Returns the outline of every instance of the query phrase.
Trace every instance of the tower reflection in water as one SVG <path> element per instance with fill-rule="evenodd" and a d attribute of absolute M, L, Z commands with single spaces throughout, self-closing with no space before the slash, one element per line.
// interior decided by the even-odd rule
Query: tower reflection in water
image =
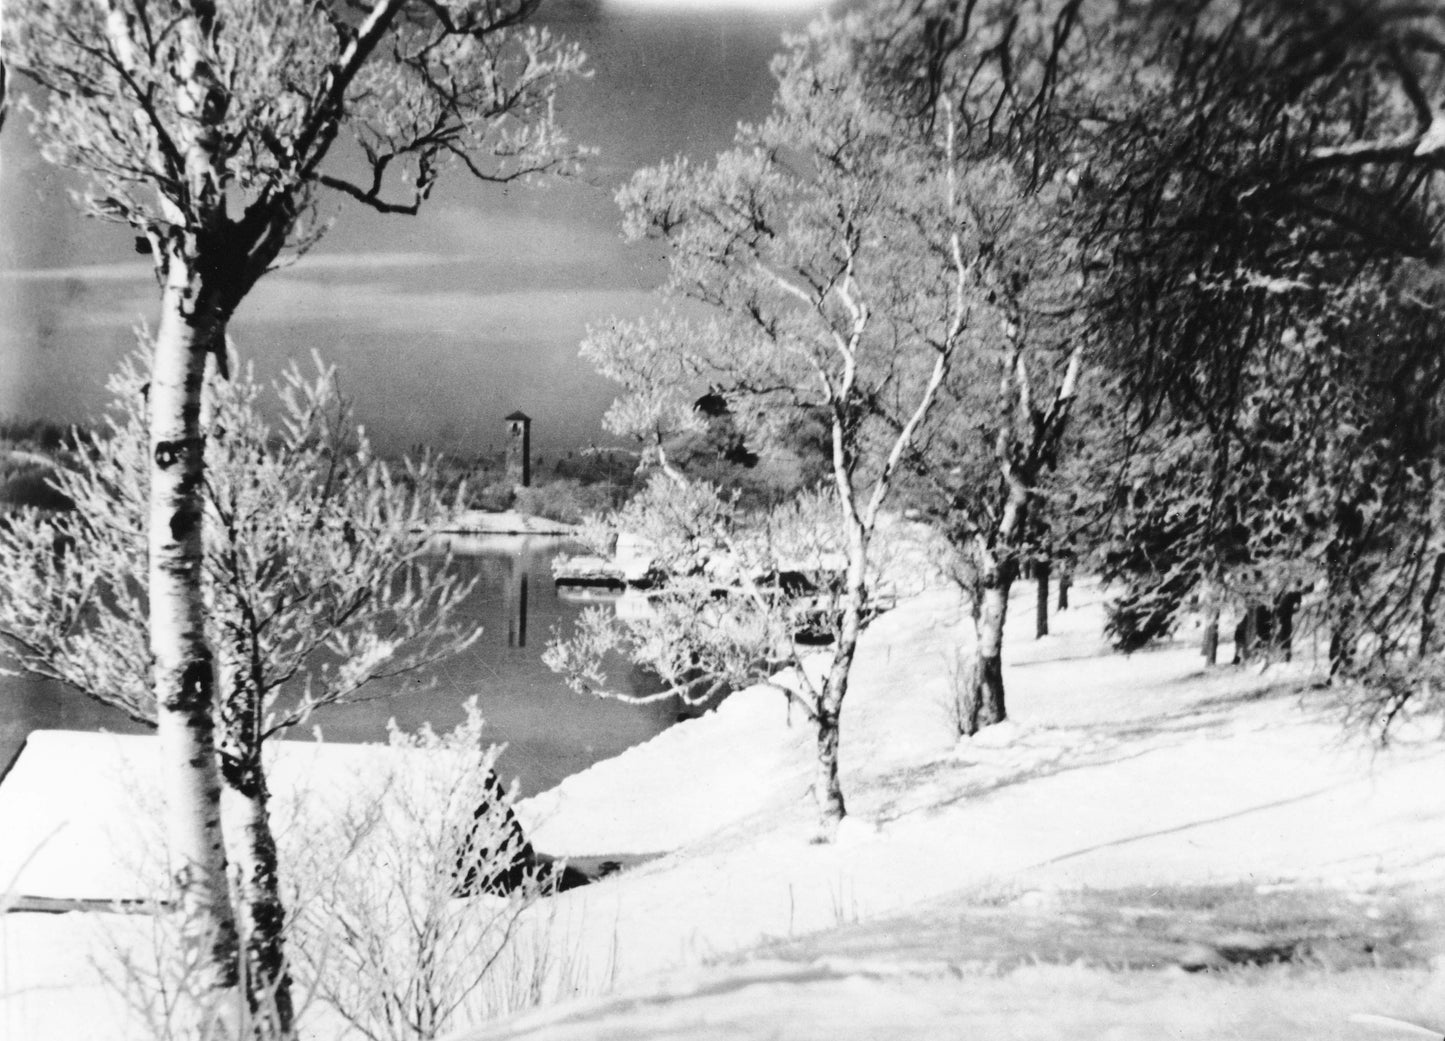
<path fill-rule="evenodd" d="M 532 551 L 525 548 L 510 559 L 505 588 L 505 609 L 508 620 L 508 647 L 525 648 L 527 644 L 528 597 L 529 589 L 529 572 L 534 564 Z"/>

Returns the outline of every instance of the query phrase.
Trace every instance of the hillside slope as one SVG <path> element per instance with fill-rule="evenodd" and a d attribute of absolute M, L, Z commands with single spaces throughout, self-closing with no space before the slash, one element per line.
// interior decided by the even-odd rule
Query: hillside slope
<path fill-rule="evenodd" d="M 1181 644 L 1127 657 L 1110 654 L 1100 640 L 1102 605 L 1098 590 L 1087 586 L 1044 641 L 1016 623 L 1006 657 L 1012 721 L 972 740 L 955 741 L 949 729 L 948 665 L 968 626 L 951 594 L 936 590 L 908 600 L 869 629 L 844 719 L 842 760 L 850 817 L 836 846 L 810 845 L 809 742 L 801 722 L 790 726 L 782 696 L 763 687 L 741 693 L 715 712 L 571 779 L 525 805 L 542 846 L 556 853 L 656 852 L 658 860 L 566 897 L 577 951 L 614 959 L 622 997 L 539 1013 L 467 1037 L 873 1037 L 883 1024 L 918 1022 L 918 1037 L 996 995 L 995 1022 L 1033 986 L 1088 989 L 1041 969 L 1032 984 L 987 973 L 959 999 L 957 977 L 1027 953 L 996 928 L 997 956 L 950 941 L 908 942 L 950 907 L 1004 906 L 1033 917 L 1032 950 L 1049 957 L 1047 937 L 1080 917 L 1073 894 L 1130 887 L 1147 894 L 1177 893 L 1184 906 L 1274 893 L 1335 894 L 1378 920 L 1382 901 L 1400 896 L 1417 935 L 1390 980 L 1286 986 L 1271 998 L 1217 992 L 1218 984 L 1109 977 L 1094 989 L 1152 1007 L 1137 1036 L 1159 1036 L 1168 1009 L 1211 1029 L 1178 1036 L 1219 1036 L 1248 1022 L 1254 1006 L 1316 1008 L 1311 1024 L 1344 1019 L 1339 1002 L 1318 1000 L 1326 993 L 1394 994 L 1396 1014 L 1445 1014 L 1445 989 L 1422 968 L 1439 936 L 1430 897 L 1445 879 L 1445 759 L 1437 721 L 1382 749 L 1343 732 L 1323 693 L 1304 685 L 1308 664 L 1264 670 L 1204 669 L 1194 647 Z M 1102 949 L 1121 964 L 1170 964 L 1220 922 L 1196 915 L 1198 935 L 1148 936 L 1137 914 L 1107 927 L 1123 938 Z M 1199 1003 L 1221 1002 L 1239 1014 L 1206 1014 Z M 840 948 L 826 937 L 866 930 Z M 1048 1026 L 1016 1036 L 1063 1036 Z"/>

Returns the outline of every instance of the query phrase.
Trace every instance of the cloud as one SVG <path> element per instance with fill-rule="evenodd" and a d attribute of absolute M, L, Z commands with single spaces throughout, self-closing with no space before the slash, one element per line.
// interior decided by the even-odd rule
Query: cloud
<path fill-rule="evenodd" d="M 359 330 L 403 335 L 496 333 L 550 335 L 561 329 L 580 329 L 587 320 L 604 320 L 613 310 L 634 314 L 656 298 L 633 282 L 562 276 L 501 278 L 464 257 L 442 258 L 424 265 L 411 264 L 406 253 L 349 255 L 304 258 L 303 265 L 279 271 L 261 281 L 240 307 L 231 326 L 239 336 L 252 329 L 268 331 L 325 324 L 341 331 Z M 159 304 L 156 288 L 144 269 L 129 265 L 92 265 L 86 267 L 0 274 L 13 279 L 11 290 L 0 289 L 0 330 L 12 337 L 82 339 L 114 333 L 125 335 L 141 321 L 155 325 Z M 347 277 L 350 272 L 415 270 L 416 278 L 389 276 L 383 281 Z M 319 274 L 335 270 L 337 278 Z"/>
<path fill-rule="evenodd" d="M 492 292 L 316 285 L 280 278 L 261 288 L 232 328 L 242 356 L 256 358 L 262 372 L 276 372 L 287 357 L 303 357 L 311 348 L 340 366 L 344 388 L 385 451 L 425 441 L 449 449 L 489 445 L 501 438 L 503 416 L 520 407 L 536 419 L 535 442 L 550 452 L 600 438 L 600 418 L 618 390 L 578 359 L 578 347 L 587 327 L 616 315 L 638 315 L 658 303 L 653 293 L 606 289 L 560 292 L 529 290 Z"/>
<path fill-rule="evenodd" d="M 550 289 L 486 290 L 471 288 L 396 287 L 342 283 L 320 285 L 293 278 L 275 277 L 260 284 L 236 317 L 235 328 L 267 329 L 322 324 L 341 330 L 365 329 L 370 336 L 384 331 L 409 336 L 436 334 L 478 337 L 503 334 L 522 340 L 580 331 L 588 322 L 605 320 L 613 313 L 635 314 L 657 303 L 654 294 L 638 290 L 605 288 L 557 290 Z"/>
<path fill-rule="evenodd" d="M 148 261 L 126 261 L 106 264 L 78 265 L 57 268 L 15 269 L 0 271 L 0 280 L 15 282 L 63 282 L 75 280 L 101 282 L 143 282 L 154 283 L 153 269 Z"/>
<path fill-rule="evenodd" d="M 363 271 L 445 266 L 470 263 L 474 259 L 467 256 L 453 256 L 413 252 L 376 252 L 318 253 L 312 252 L 280 270 L 289 273 L 305 274 L 309 272 L 332 271 Z"/>
<path fill-rule="evenodd" d="M 495 291 L 320 282 L 280 275 L 264 280 L 240 310 L 231 328 L 242 357 L 255 360 L 262 378 L 269 380 L 292 358 L 304 360 L 313 349 L 340 366 L 344 388 L 385 452 L 422 442 L 466 450 L 494 443 L 502 436 L 502 416 L 520 407 L 537 419 L 536 443 L 550 453 L 600 438 L 600 418 L 618 390 L 578 359 L 578 345 L 589 325 L 646 312 L 659 302 L 652 293 L 624 289 Z M 0 307 L 0 411 L 78 421 L 94 416 L 105 403 L 104 378 L 133 343 L 129 329 L 143 314 L 154 324 L 155 291 L 114 283 L 95 283 L 74 300 L 60 301 L 67 287 L 59 282 L 16 289 L 46 296 L 44 314 L 15 315 Z"/>
<path fill-rule="evenodd" d="M 558 190 L 534 193 L 524 205 L 473 207 L 453 206 L 439 207 L 417 231 L 444 242 L 446 247 L 471 259 L 482 278 L 505 277 L 510 272 L 567 272 L 592 286 L 636 262 L 642 252 L 625 245 L 621 232 L 621 216 L 611 198 L 611 192 L 571 185 L 569 191 Z"/>
<path fill-rule="evenodd" d="M 465 256 L 447 256 L 414 252 L 358 252 L 354 253 L 310 253 L 282 269 L 288 272 L 368 271 L 373 270 L 410 269 L 469 263 L 473 258 Z M 53 268 L 13 269 L 0 271 L 0 280 L 32 283 L 78 281 L 103 282 L 138 282 L 153 283 L 153 269 L 148 261 L 138 260 L 101 264 L 77 265 Z"/>

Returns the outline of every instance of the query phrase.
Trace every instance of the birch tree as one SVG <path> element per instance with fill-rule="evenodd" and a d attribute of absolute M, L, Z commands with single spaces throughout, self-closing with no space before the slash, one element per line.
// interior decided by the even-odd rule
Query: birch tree
<path fill-rule="evenodd" d="M 213 384 L 201 415 L 208 469 L 202 489 L 206 533 L 202 580 L 208 611 L 206 636 L 218 663 L 216 702 L 223 830 L 234 879 L 235 901 L 250 1009 L 267 1034 L 287 1035 L 293 1010 L 283 936 L 287 925 L 263 754 L 269 742 L 325 705 L 354 699 L 376 680 L 411 671 L 467 648 L 480 631 L 450 618 L 472 586 L 430 559 L 418 530 L 435 523 L 445 510 L 432 464 L 425 460 L 396 469 L 378 461 L 335 390 L 334 371 L 321 365 L 313 378 L 290 367 L 278 388 L 279 429 L 262 418 L 263 388 L 244 364 L 233 381 Z M 114 401 L 97 433 L 78 438 L 71 464 L 57 469 L 54 482 L 76 507 L 65 512 L 18 511 L 0 531 L 0 633 L 16 666 L 61 682 L 154 727 L 159 717 L 147 644 L 147 590 L 133 567 L 146 551 L 149 457 L 144 401 L 147 364 L 137 355 L 110 381 Z"/>
<path fill-rule="evenodd" d="M 208 357 L 224 372 L 226 325 L 258 279 L 316 242 L 327 225 L 317 210 L 326 191 L 384 213 L 417 213 L 445 168 L 455 164 L 482 180 L 503 182 L 567 166 L 577 153 L 560 136 L 551 113 L 557 85 L 582 69 L 581 52 L 526 22 L 537 0 L 377 0 L 367 3 L 277 0 L 13 0 L 5 5 L 2 62 L 35 83 L 31 124 L 47 160 L 82 174 L 84 213 L 126 226 L 152 260 L 160 301 L 148 397 L 149 477 L 147 616 L 157 726 L 164 753 L 176 889 L 199 946 L 209 946 L 218 989 L 233 983 L 234 925 L 228 910 L 213 728 L 216 652 L 208 643 L 202 541 L 206 474 L 200 403 Z M 357 161 L 342 158 L 344 137 L 352 141 Z"/>
<path fill-rule="evenodd" d="M 881 14 L 861 42 L 863 67 L 873 89 L 900 117 L 900 130 L 955 182 L 968 244 L 972 314 L 964 346 L 943 389 L 943 404 L 913 443 L 908 466 L 920 479 L 925 502 L 958 551 L 975 623 L 973 657 L 963 677 L 959 720 L 966 735 L 1007 717 L 1001 650 L 1010 596 L 1041 515 L 1041 486 L 1059 456 L 1083 369 L 1086 344 L 1079 319 L 1082 254 L 1071 216 L 1084 140 L 1074 105 L 1102 6 L 1075 0 L 929 0 L 920 4 L 881 5 Z"/>
<path fill-rule="evenodd" d="M 759 440 L 803 414 L 823 417 L 830 447 L 827 498 L 833 505 L 840 566 L 836 579 L 837 613 L 822 675 L 797 700 L 816 732 L 815 792 L 823 834 L 831 834 L 847 811 L 839 778 L 840 720 L 860 633 L 877 597 L 872 562 L 878 524 L 913 440 L 934 407 L 972 319 L 977 245 L 954 170 L 900 138 L 901 120 L 875 101 L 857 70 L 857 46 L 866 22 L 859 16 L 817 23 L 774 62 L 778 86 L 772 115 L 760 125 L 740 127 L 734 148 L 702 167 L 681 159 L 638 173 L 619 195 L 630 238 L 656 237 L 669 249 L 668 293 L 705 311 L 701 319 L 667 311 L 638 322 L 616 322 L 592 332 L 583 352 L 626 389 L 611 418 L 615 428 L 642 433 L 685 426 L 695 397 L 708 387 L 725 399 L 741 428 Z M 937 132 L 945 150 L 956 123 L 944 119 Z M 675 470 L 670 479 L 681 488 L 687 477 Z"/>
<path fill-rule="evenodd" d="M 1068 234 L 1063 202 L 1068 186 L 1051 182 L 1030 189 L 1015 163 L 983 146 L 960 175 L 967 181 L 974 232 L 984 245 L 974 269 L 978 285 L 974 325 L 958 364 L 943 389 L 943 407 L 917 439 L 909 460 L 924 507 L 938 520 L 958 556 L 958 577 L 971 604 L 975 641 L 959 691 L 959 729 L 967 736 L 1007 718 L 1002 645 L 1011 591 L 1031 553 L 1045 502 L 1046 483 L 1064 449 L 1083 370 L 1085 352 L 1077 300 L 1078 249 Z"/>

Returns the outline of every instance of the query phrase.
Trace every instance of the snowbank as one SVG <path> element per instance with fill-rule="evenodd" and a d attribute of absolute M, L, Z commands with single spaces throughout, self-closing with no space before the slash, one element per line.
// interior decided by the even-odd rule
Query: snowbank
<path fill-rule="evenodd" d="M 150 898 L 164 877 L 159 748 L 155 736 L 63 731 L 33 731 L 0 788 L 0 895 L 68 901 L 123 901 Z M 277 835 L 293 824 L 291 810 L 305 802 L 324 805 L 340 797 L 365 798 L 369 789 L 393 776 L 398 759 L 426 755 L 381 745 L 356 745 L 277 740 L 265 746 Z"/>

